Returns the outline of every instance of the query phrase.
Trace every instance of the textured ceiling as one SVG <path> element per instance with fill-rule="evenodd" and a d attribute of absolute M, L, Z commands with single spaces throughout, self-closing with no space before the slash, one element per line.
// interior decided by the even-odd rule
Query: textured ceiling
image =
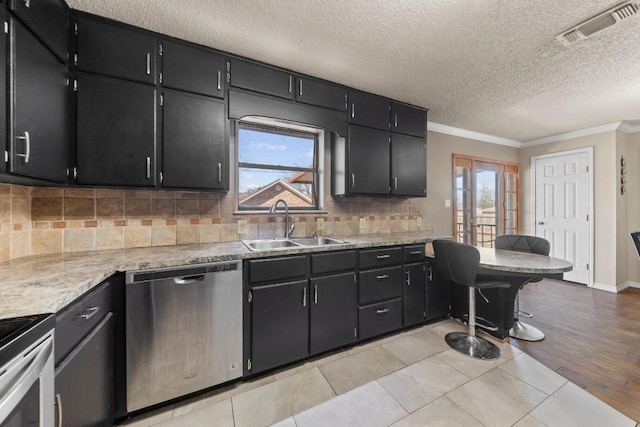
<path fill-rule="evenodd" d="M 66 0 L 71 7 L 353 87 L 429 108 L 429 121 L 518 141 L 524 141 L 619 121 L 640 119 L 640 16 L 636 16 L 569 47 L 563 47 L 554 36 L 618 4 L 620 0 L 214 0 Z"/>

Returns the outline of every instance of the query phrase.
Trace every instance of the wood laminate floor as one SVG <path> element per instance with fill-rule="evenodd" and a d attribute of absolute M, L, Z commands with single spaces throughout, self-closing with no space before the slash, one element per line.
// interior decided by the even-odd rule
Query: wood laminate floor
<path fill-rule="evenodd" d="M 520 309 L 534 314 L 534 318 L 522 320 L 542 330 L 545 334 L 545 339 L 538 342 L 529 342 L 511 339 L 511 344 L 636 421 L 640 423 L 640 288 L 629 288 L 617 294 L 592 289 L 585 286 L 561 281 L 544 280 L 525 286 L 520 295 Z"/>

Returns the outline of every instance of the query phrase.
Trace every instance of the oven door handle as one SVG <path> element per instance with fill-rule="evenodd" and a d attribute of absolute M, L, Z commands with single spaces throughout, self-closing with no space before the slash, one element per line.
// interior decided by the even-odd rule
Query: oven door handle
<path fill-rule="evenodd" d="M 53 343 L 52 339 L 48 338 L 35 348 L 25 357 L 12 367 L 0 377 L 0 391 L 9 388 L 0 402 L 0 423 L 4 422 L 13 411 L 20 403 L 31 387 L 38 379 L 43 368 L 52 355 Z"/>

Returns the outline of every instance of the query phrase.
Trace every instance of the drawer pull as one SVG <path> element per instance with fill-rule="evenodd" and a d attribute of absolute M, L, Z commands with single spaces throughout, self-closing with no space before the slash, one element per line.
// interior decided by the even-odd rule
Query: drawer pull
<path fill-rule="evenodd" d="M 389 278 L 391 276 L 387 274 L 383 274 L 385 275 L 378 275 L 377 274 L 376 279 L 380 280 L 384 280 Z"/>
<path fill-rule="evenodd" d="M 91 307 L 84 310 L 83 313 L 77 317 L 86 320 L 90 319 L 92 317 L 100 310 L 100 306 L 94 306 L 96 307 Z"/>
<path fill-rule="evenodd" d="M 375 257 L 378 259 L 378 260 L 390 258 L 390 255 L 388 254 L 383 254 L 385 255 L 379 255 Z"/>
<path fill-rule="evenodd" d="M 390 310 L 387 308 L 383 308 L 385 309 L 378 309 L 376 310 L 376 314 L 385 314 L 389 312 Z"/>
<path fill-rule="evenodd" d="M 411 251 L 410 254 L 413 255 L 421 255 L 423 252 L 421 250 L 417 250 L 415 251 Z"/>

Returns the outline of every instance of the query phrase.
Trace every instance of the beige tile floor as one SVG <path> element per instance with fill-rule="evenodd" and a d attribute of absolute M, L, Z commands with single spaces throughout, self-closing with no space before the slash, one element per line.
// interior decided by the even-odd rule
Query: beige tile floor
<path fill-rule="evenodd" d="M 503 352 L 501 358 L 491 362 L 475 360 L 451 350 L 443 340 L 447 332 L 466 329 L 456 322 L 447 320 L 397 334 L 306 362 L 245 382 L 235 384 L 140 416 L 123 423 L 128 427 L 168 426 L 267 427 L 361 426 L 365 427 L 454 426 L 515 426 L 519 427 L 552 426 L 608 427 L 621 426 L 638 426 L 635 422 L 507 343 L 497 343 Z"/>

